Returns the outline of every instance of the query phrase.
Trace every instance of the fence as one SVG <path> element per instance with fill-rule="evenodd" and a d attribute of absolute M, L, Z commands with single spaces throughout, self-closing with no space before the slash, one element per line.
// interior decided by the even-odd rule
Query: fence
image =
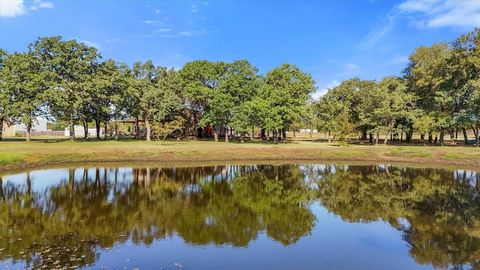
<path fill-rule="evenodd" d="M 32 137 L 48 136 L 55 137 L 64 137 L 64 131 L 32 131 L 31 134 Z M 23 132 L 16 132 L 16 136 L 20 135 L 20 137 L 26 137 L 27 134 L 26 131 L 21 131 Z"/>

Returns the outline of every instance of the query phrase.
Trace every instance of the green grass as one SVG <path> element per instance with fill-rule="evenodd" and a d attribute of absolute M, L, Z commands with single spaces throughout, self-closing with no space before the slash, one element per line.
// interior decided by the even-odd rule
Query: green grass
<path fill-rule="evenodd" d="M 398 147 L 392 148 L 388 155 L 392 156 L 407 157 L 428 157 L 432 156 L 432 152 L 430 152 L 425 148 L 427 147 L 417 146 L 404 146 L 402 147 Z"/>
<path fill-rule="evenodd" d="M 2 165 L 6 165 L 10 164 L 23 162 L 25 157 L 23 154 L 17 153 L 0 152 L 0 166 Z"/>
<path fill-rule="evenodd" d="M 137 161 L 146 162 L 210 162 L 233 161 L 291 161 L 300 160 L 323 161 L 355 161 L 378 162 L 395 162 L 437 165 L 447 165 L 480 167 L 480 148 L 457 146 L 441 146 L 350 145 L 344 146 L 324 143 L 304 141 L 293 141 L 276 145 L 259 142 L 251 143 L 199 141 L 171 141 L 149 142 L 129 140 L 113 141 L 77 141 L 37 140 L 29 143 L 18 141 L 6 141 L 0 142 L 0 171 L 30 167 L 35 167 L 54 164 L 80 162 L 133 162 Z"/>

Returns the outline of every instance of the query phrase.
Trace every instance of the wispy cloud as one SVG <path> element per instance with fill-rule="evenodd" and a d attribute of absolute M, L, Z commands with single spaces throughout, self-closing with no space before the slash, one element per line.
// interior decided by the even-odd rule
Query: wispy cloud
<path fill-rule="evenodd" d="M 397 15 L 393 15 L 387 14 L 386 18 L 385 18 L 378 24 L 374 26 L 371 30 L 363 39 L 357 46 L 357 48 L 364 49 L 370 49 L 376 45 L 384 36 L 393 30 L 395 26 L 395 22 Z"/>
<path fill-rule="evenodd" d="M 193 13 L 197 13 L 198 11 L 197 5 L 193 4 L 191 6 L 191 12 Z"/>
<path fill-rule="evenodd" d="M 33 4 L 30 8 L 31 10 L 36 11 L 42 9 L 52 9 L 54 7 L 53 3 L 49 2 L 45 2 L 40 0 L 34 0 L 33 3 Z"/>
<path fill-rule="evenodd" d="M 387 64 L 390 65 L 397 65 L 404 64 L 408 63 L 409 59 L 408 56 L 404 55 L 397 55 L 391 58 L 392 59 L 387 60 Z"/>
<path fill-rule="evenodd" d="M 171 32 L 173 30 L 170 28 L 159 28 L 154 31 L 157 33 Z"/>
<path fill-rule="evenodd" d="M 319 89 L 314 93 L 310 96 L 314 99 L 318 99 L 325 94 L 331 89 L 335 88 L 336 86 L 340 85 L 340 82 L 336 80 L 333 80 L 324 87 Z"/>
<path fill-rule="evenodd" d="M 102 48 L 101 47 L 101 45 L 95 42 L 90 41 L 88 40 L 76 38 L 73 39 L 75 39 L 79 42 L 83 43 L 89 46 L 94 47 L 98 49 Z"/>
<path fill-rule="evenodd" d="M 25 13 L 25 9 L 24 2 L 23 0 L 10 0 L 8 1 L 4 0 L 0 0 L 0 16 L 3 17 L 15 17 L 21 15 Z"/>
<path fill-rule="evenodd" d="M 395 6 L 389 11 L 385 17 L 380 20 L 362 40 L 356 47 L 360 49 L 371 49 L 377 45 L 386 35 L 393 31 L 398 20 L 405 20 L 411 23 L 420 29 L 447 27 L 453 27 L 468 28 L 480 26 L 480 0 L 407 0 Z"/>
<path fill-rule="evenodd" d="M 347 63 L 346 66 L 346 70 L 349 71 L 354 71 L 358 70 L 359 66 L 353 63 Z"/>
<path fill-rule="evenodd" d="M 398 8 L 401 12 L 414 15 L 413 19 L 418 28 L 457 27 L 466 28 L 480 26 L 480 1 L 476 0 L 407 0 L 399 5 Z"/>
<path fill-rule="evenodd" d="M 218 31 L 196 30 L 191 30 L 173 31 L 173 29 L 169 28 L 159 28 L 148 34 L 141 34 L 133 35 L 130 37 L 135 38 L 148 38 L 152 37 L 167 38 L 184 38 L 197 36 L 201 36 L 218 32 Z"/>
<path fill-rule="evenodd" d="M 161 22 L 157 20 L 156 20 L 143 20 L 142 22 L 145 24 L 156 24 Z"/>

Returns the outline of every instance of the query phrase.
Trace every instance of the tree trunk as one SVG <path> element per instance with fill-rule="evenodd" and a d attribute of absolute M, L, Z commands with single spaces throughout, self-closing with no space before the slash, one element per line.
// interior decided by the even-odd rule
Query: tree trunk
<path fill-rule="evenodd" d="M 278 142 L 277 132 L 274 128 L 274 130 L 272 130 L 273 140 L 274 138 L 274 144 L 277 144 Z"/>
<path fill-rule="evenodd" d="M 462 132 L 464 137 L 464 144 L 467 145 L 468 145 L 468 139 L 467 130 L 464 128 L 462 128 Z"/>
<path fill-rule="evenodd" d="M 293 137 L 295 140 L 296 137 L 296 133 L 294 129 L 293 131 Z"/>
<path fill-rule="evenodd" d="M 151 141 L 151 129 L 149 119 L 148 117 L 145 117 L 145 121 L 146 131 L 146 141 Z"/>
<path fill-rule="evenodd" d="M 474 135 L 476 139 L 479 135 L 477 132 L 477 131 L 473 125 L 472 126 L 472 130 L 474 134 Z"/>
<path fill-rule="evenodd" d="M 412 142 L 413 132 L 413 130 L 410 130 L 407 134 L 406 132 L 407 136 L 406 134 L 407 137 L 406 138 L 407 142 L 410 142 L 408 143 Z"/>
<path fill-rule="evenodd" d="M 216 128 L 217 127 L 213 126 L 213 129 L 212 129 L 214 137 L 215 142 L 218 142 L 218 134 L 216 130 Z"/>
<path fill-rule="evenodd" d="M 425 134 L 421 134 L 420 137 L 421 142 L 424 142 L 425 138 Z"/>
<path fill-rule="evenodd" d="M 441 146 L 444 146 L 444 137 L 445 133 L 444 129 L 441 129 L 440 132 L 440 142 Z"/>
<path fill-rule="evenodd" d="M 96 138 L 99 139 L 100 139 L 100 129 L 101 129 L 100 125 L 100 121 L 97 119 L 95 120 L 96 132 Z"/>
<path fill-rule="evenodd" d="M 26 141 L 29 142 L 30 142 L 31 138 L 31 134 L 32 124 L 31 122 L 27 124 L 26 127 Z"/>
<path fill-rule="evenodd" d="M 225 142 L 228 143 L 229 141 L 229 133 L 228 126 L 225 126 Z"/>
<path fill-rule="evenodd" d="M 373 134 L 371 133 L 369 133 L 369 143 L 372 144 L 373 142 Z"/>
<path fill-rule="evenodd" d="M 328 131 L 327 134 L 327 142 L 330 143 L 331 143 L 332 139 L 331 141 L 331 131 Z"/>
<path fill-rule="evenodd" d="M 134 126 L 135 134 L 135 139 L 139 139 L 140 137 L 139 130 L 140 132 L 139 127 L 139 120 L 137 116 L 135 119 L 135 128 Z"/>
<path fill-rule="evenodd" d="M 3 137 L 4 120 L 4 117 L 0 117 L 0 141 L 2 141 Z"/>
<path fill-rule="evenodd" d="M 379 141 L 379 132 L 377 132 L 376 135 L 375 141 L 375 145 L 377 145 Z"/>
<path fill-rule="evenodd" d="M 108 128 L 108 121 L 105 121 L 104 124 L 104 140 L 107 140 Z"/>
<path fill-rule="evenodd" d="M 254 139 L 254 127 L 252 127 L 251 130 L 250 136 L 250 140 L 253 141 Z"/>
<path fill-rule="evenodd" d="M 71 116 L 70 123 L 70 135 L 69 137 L 71 141 L 72 139 L 72 142 L 75 138 L 75 130 L 74 126 L 75 122 L 73 118 L 73 116 Z"/>
<path fill-rule="evenodd" d="M 392 134 L 388 133 L 387 133 L 384 140 L 384 145 L 387 145 L 388 139 L 388 137 Z"/>
<path fill-rule="evenodd" d="M 266 137 L 268 143 L 270 139 L 270 131 L 266 131 Z"/>
<path fill-rule="evenodd" d="M 118 130 L 118 115 L 116 115 L 115 118 L 114 122 L 115 124 L 115 140 L 118 140 L 119 139 Z"/>
<path fill-rule="evenodd" d="M 83 122 L 84 130 L 84 139 L 87 140 L 88 138 L 88 123 L 85 119 Z"/>
<path fill-rule="evenodd" d="M 477 147 L 480 147 L 480 132 L 479 134 L 480 128 L 480 123 L 477 123 L 477 130 L 475 139 L 475 143 Z"/>
<path fill-rule="evenodd" d="M 432 132 L 429 132 L 428 135 L 428 139 L 429 143 L 432 143 L 433 137 L 433 136 Z"/>
<path fill-rule="evenodd" d="M 449 134 L 450 136 L 450 140 L 452 144 L 456 144 L 456 137 L 455 132 L 454 130 L 450 130 Z"/>

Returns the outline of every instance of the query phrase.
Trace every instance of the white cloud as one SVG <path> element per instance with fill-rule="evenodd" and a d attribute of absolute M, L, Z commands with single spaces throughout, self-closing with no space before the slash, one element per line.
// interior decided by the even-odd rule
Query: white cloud
<path fill-rule="evenodd" d="M 158 28 L 160 29 L 156 29 L 155 32 L 158 33 L 166 32 L 170 32 L 173 30 L 170 28 Z"/>
<path fill-rule="evenodd" d="M 314 99 L 318 99 L 322 96 L 328 92 L 328 90 L 332 89 L 341 84 L 339 83 L 341 82 L 336 81 L 338 80 L 334 80 L 332 81 L 324 87 L 318 90 L 310 96 Z"/>
<path fill-rule="evenodd" d="M 402 12 L 407 14 L 414 15 L 413 19 L 418 28 L 423 28 L 457 27 L 467 28 L 480 26 L 480 1 L 476 0 L 407 0 L 398 6 L 398 9 Z"/>
<path fill-rule="evenodd" d="M 155 24 L 160 22 L 157 20 L 143 20 L 142 22 L 145 24 Z"/>
<path fill-rule="evenodd" d="M 347 71 L 353 71 L 358 70 L 359 66 L 355 64 L 351 63 L 347 63 L 346 66 Z"/>
<path fill-rule="evenodd" d="M 91 47 L 96 47 L 94 48 L 100 49 L 101 47 L 101 45 L 97 43 L 91 41 L 79 39 L 77 38 L 73 38 L 75 39 L 79 40 L 77 41 L 83 43 Z"/>
<path fill-rule="evenodd" d="M 41 9 L 51 9 L 54 7 L 53 3 L 39 0 L 33 0 L 32 5 L 28 8 L 25 4 L 24 0 L 0 0 L 0 17 L 14 17 L 19 16 L 25 14 L 28 9 L 33 11 L 37 11 Z"/>
<path fill-rule="evenodd" d="M 409 59 L 408 56 L 404 55 L 396 55 L 387 61 L 387 64 L 392 65 L 397 65 L 404 64 L 408 63 Z"/>
<path fill-rule="evenodd" d="M 21 15 L 25 13 L 25 9 L 24 2 L 23 0 L 0 0 L 0 16 L 3 17 L 15 17 Z"/>
<path fill-rule="evenodd" d="M 160 14 L 162 12 L 158 9 L 156 9 L 155 12 L 155 14 Z"/>
<path fill-rule="evenodd" d="M 49 2 L 44 2 L 40 0 L 34 0 L 33 3 L 33 4 L 30 8 L 31 10 L 36 11 L 40 9 L 52 9 L 54 7 L 53 3 Z"/>
<path fill-rule="evenodd" d="M 192 36 L 193 34 L 192 32 L 188 31 L 182 31 L 178 33 L 178 36 L 181 37 L 185 37 Z"/>
<path fill-rule="evenodd" d="M 197 6 L 194 4 L 192 4 L 191 7 L 191 12 L 193 13 L 197 13 L 198 11 Z"/>

